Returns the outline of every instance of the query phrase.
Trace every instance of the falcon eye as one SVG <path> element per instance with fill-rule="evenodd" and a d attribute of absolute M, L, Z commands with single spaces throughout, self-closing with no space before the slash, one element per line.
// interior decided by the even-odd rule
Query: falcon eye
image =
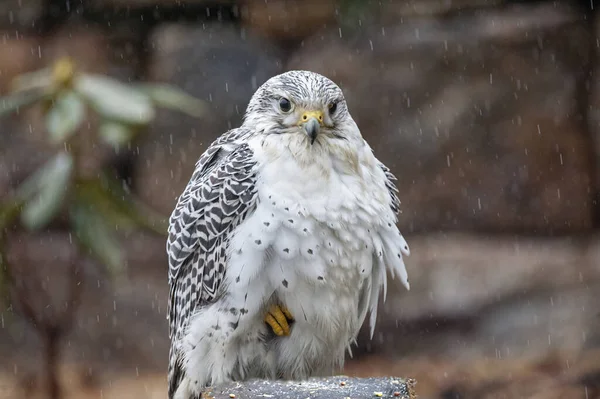
<path fill-rule="evenodd" d="M 279 101 L 279 106 L 282 112 L 286 113 L 290 111 L 292 107 L 292 105 L 290 101 L 286 98 L 282 97 Z"/>
<path fill-rule="evenodd" d="M 334 103 L 329 104 L 329 113 L 332 115 L 336 112 L 337 108 L 337 102 L 332 102 Z"/>

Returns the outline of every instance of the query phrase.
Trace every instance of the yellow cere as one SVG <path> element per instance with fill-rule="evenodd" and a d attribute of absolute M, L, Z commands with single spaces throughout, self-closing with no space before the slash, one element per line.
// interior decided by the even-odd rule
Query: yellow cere
<path fill-rule="evenodd" d="M 305 112 L 304 112 L 301 118 L 300 123 L 303 123 L 307 121 L 312 118 L 314 118 L 318 120 L 321 125 L 323 122 L 324 116 L 322 111 L 307 111 Z"/>

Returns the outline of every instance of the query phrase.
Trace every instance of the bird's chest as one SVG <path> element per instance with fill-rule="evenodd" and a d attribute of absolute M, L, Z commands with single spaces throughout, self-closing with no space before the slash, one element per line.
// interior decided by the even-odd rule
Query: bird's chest
<path fill-rule="evenodd" d="M 293 229 L 288 226 L 280 226 L 274 237 L 268 255 L 267 270 L 271 284 L 275 287 L 280 296 L 318 299 L 325 303 L 332 302 L 341 296 L 354 296 L 363 280 L 371 271 L 370 262 L 372 256 L 368 249 L 371 245 L 368 241 L 368 237 L 355 236 L 350 232 L 365 228 L 364 226 L 352 225 L 333 227 L 321 221 L 299 217 L 295 220 L 291 217 L 282 224 L 299 224 L 299 229 Z"/>
<path fill-rule="evenodd" d="M 372 245 L 368 237 L 366 225 L 348 223 L 341 226 L 339 220 L 321 221 L 309 216 L 294 215 L 291 207 L 286 206 L 279 210 L 287 214 L 280 218 L 281 223 L 274 233 L 268 253 L 265 271 L 273 291 L 272 299 L 285 307 L 294 315 L 296 336 L 318 336 L 322 342 L 331 342 L 341 339 L 345 341 L 352 339 L 360 327 L 357 313 L 360 293 L 366 278 L 372 273 L 372 253 L 369 249 Z M 364 230 L 364 234 L 353 234 L 358 230 Z M 271 208 L 272 214 L 277 209 Z"/>
<path fill-rule="evenodd" d="M 312 334 L 319 334 L 324 338 L 354 334 L 359 327 L 356 316 L 360 292 L 366 278 L 371 275 L 373 255 L 372 230 L 378 228 L 376 220 L 367 216 L 359 201 L 346 198 L 341 201 L 338 197 L 346 194 L 341 192 L 323 192 L 308 198 L 289 192 L 264 189 L 259 204 L 253 216 L 257 231 L 256 239 L 265 245 L 265 272 L 274 294 L 274 299 L 287 307 L 297 320 L 296 328 L 305 323 L 307 328 L 312 329 Z M 331 330 L 331 326 L 337 326 L 338 331 Z M 357 217 L 361 212 L 363 217 Z"/>
<path fill-rule="evenodd" d="M 258 197 L 257 206 L 247 223 L 235 248 L 243 248 L 243 252 L 232 251 L 240 257 L 240 265 L 260 264 L 274 298 L 285 304 L 295 317 L 298 325 L 304 322 L 318 329 L 315 333 L 324 333 L 328 326 L 338 326 L 349 333 L 357 329 L 357 311 L 360 294 L 365 279 L 371 275 L 374 249 L 373 238 L 384 223 L 389 211 L 389 194 L 376 169 L 371 169 L 372 163 L 346 162 L 330 155 L 314 156 L 309 164 L 285 155 L 269 156 L 268 147 L 255 146 L 256 155 L 262 160 L 257 185 Z"/>

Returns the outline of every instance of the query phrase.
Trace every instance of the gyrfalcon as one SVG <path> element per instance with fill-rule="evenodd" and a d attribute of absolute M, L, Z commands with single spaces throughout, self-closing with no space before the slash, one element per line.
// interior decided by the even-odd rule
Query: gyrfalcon
<path fill-rule="evenodd" d="M 341 89 L 328 78 L 313 72 L 291 71 L 271 78 L 258 89 L 249 102 L 242 125 L 222 135 L 201 155 L 190 181 L 180 197 L 170 218 L 167 244 L 170 292 L 168 310 L 171 345 L 169 363 L 169 399 L 198 399 L 206 387 L 225 382 L 256 378 L 295 380 L 334 373 L 342 367 L 346 351 L 354 341 L 368 312 L 373 335 L 380 292 L 385 297 L 388 271 L 409 288 L 403 256 L 409 255 L 408 245 L 396 226 L 399 203 L 394 175 L 374 155 L 351 116 Z"/>

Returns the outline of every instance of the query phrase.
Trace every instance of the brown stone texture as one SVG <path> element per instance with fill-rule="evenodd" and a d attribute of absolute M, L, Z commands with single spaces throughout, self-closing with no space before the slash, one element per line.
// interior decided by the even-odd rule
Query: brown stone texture
<path fill-rule="evenodd" d="M 265 2 L 260 0 L 245 0 L 241 8 L 241 18 L 244 26 L 274 41 L 300 40 L 313 35 L 316 30 L 322 29 L 336 24 L 336 17 L 338 13 L 338 6 L 336 1 L 326 0 L 288 1 L 284 0 L 278 0 Z"/>
<path fill-rule="evenodd" d="M 308 69 L 326 74 L 343 85 L 352 115 L 377 154 L 397 176 L 404 212 L 400 218 L 400 226 L 409 231 L 428 231 L 434 229 L 470 229 L 550 232 L 586 230 L 592 223 L 593 206 L 591 193 L 594 156 L 579 103 L 585 100 L 584 86 L 589 61 L 588 38 L 581 14 L 567 8 L 543 5 L 529 8 L 516 7 L 462 14 L 442 20 L 410 21 L 390 26 L 371 26 L 347 32 L 333 29 L 308 40 L 286 65 L 286 69 Z"/>

